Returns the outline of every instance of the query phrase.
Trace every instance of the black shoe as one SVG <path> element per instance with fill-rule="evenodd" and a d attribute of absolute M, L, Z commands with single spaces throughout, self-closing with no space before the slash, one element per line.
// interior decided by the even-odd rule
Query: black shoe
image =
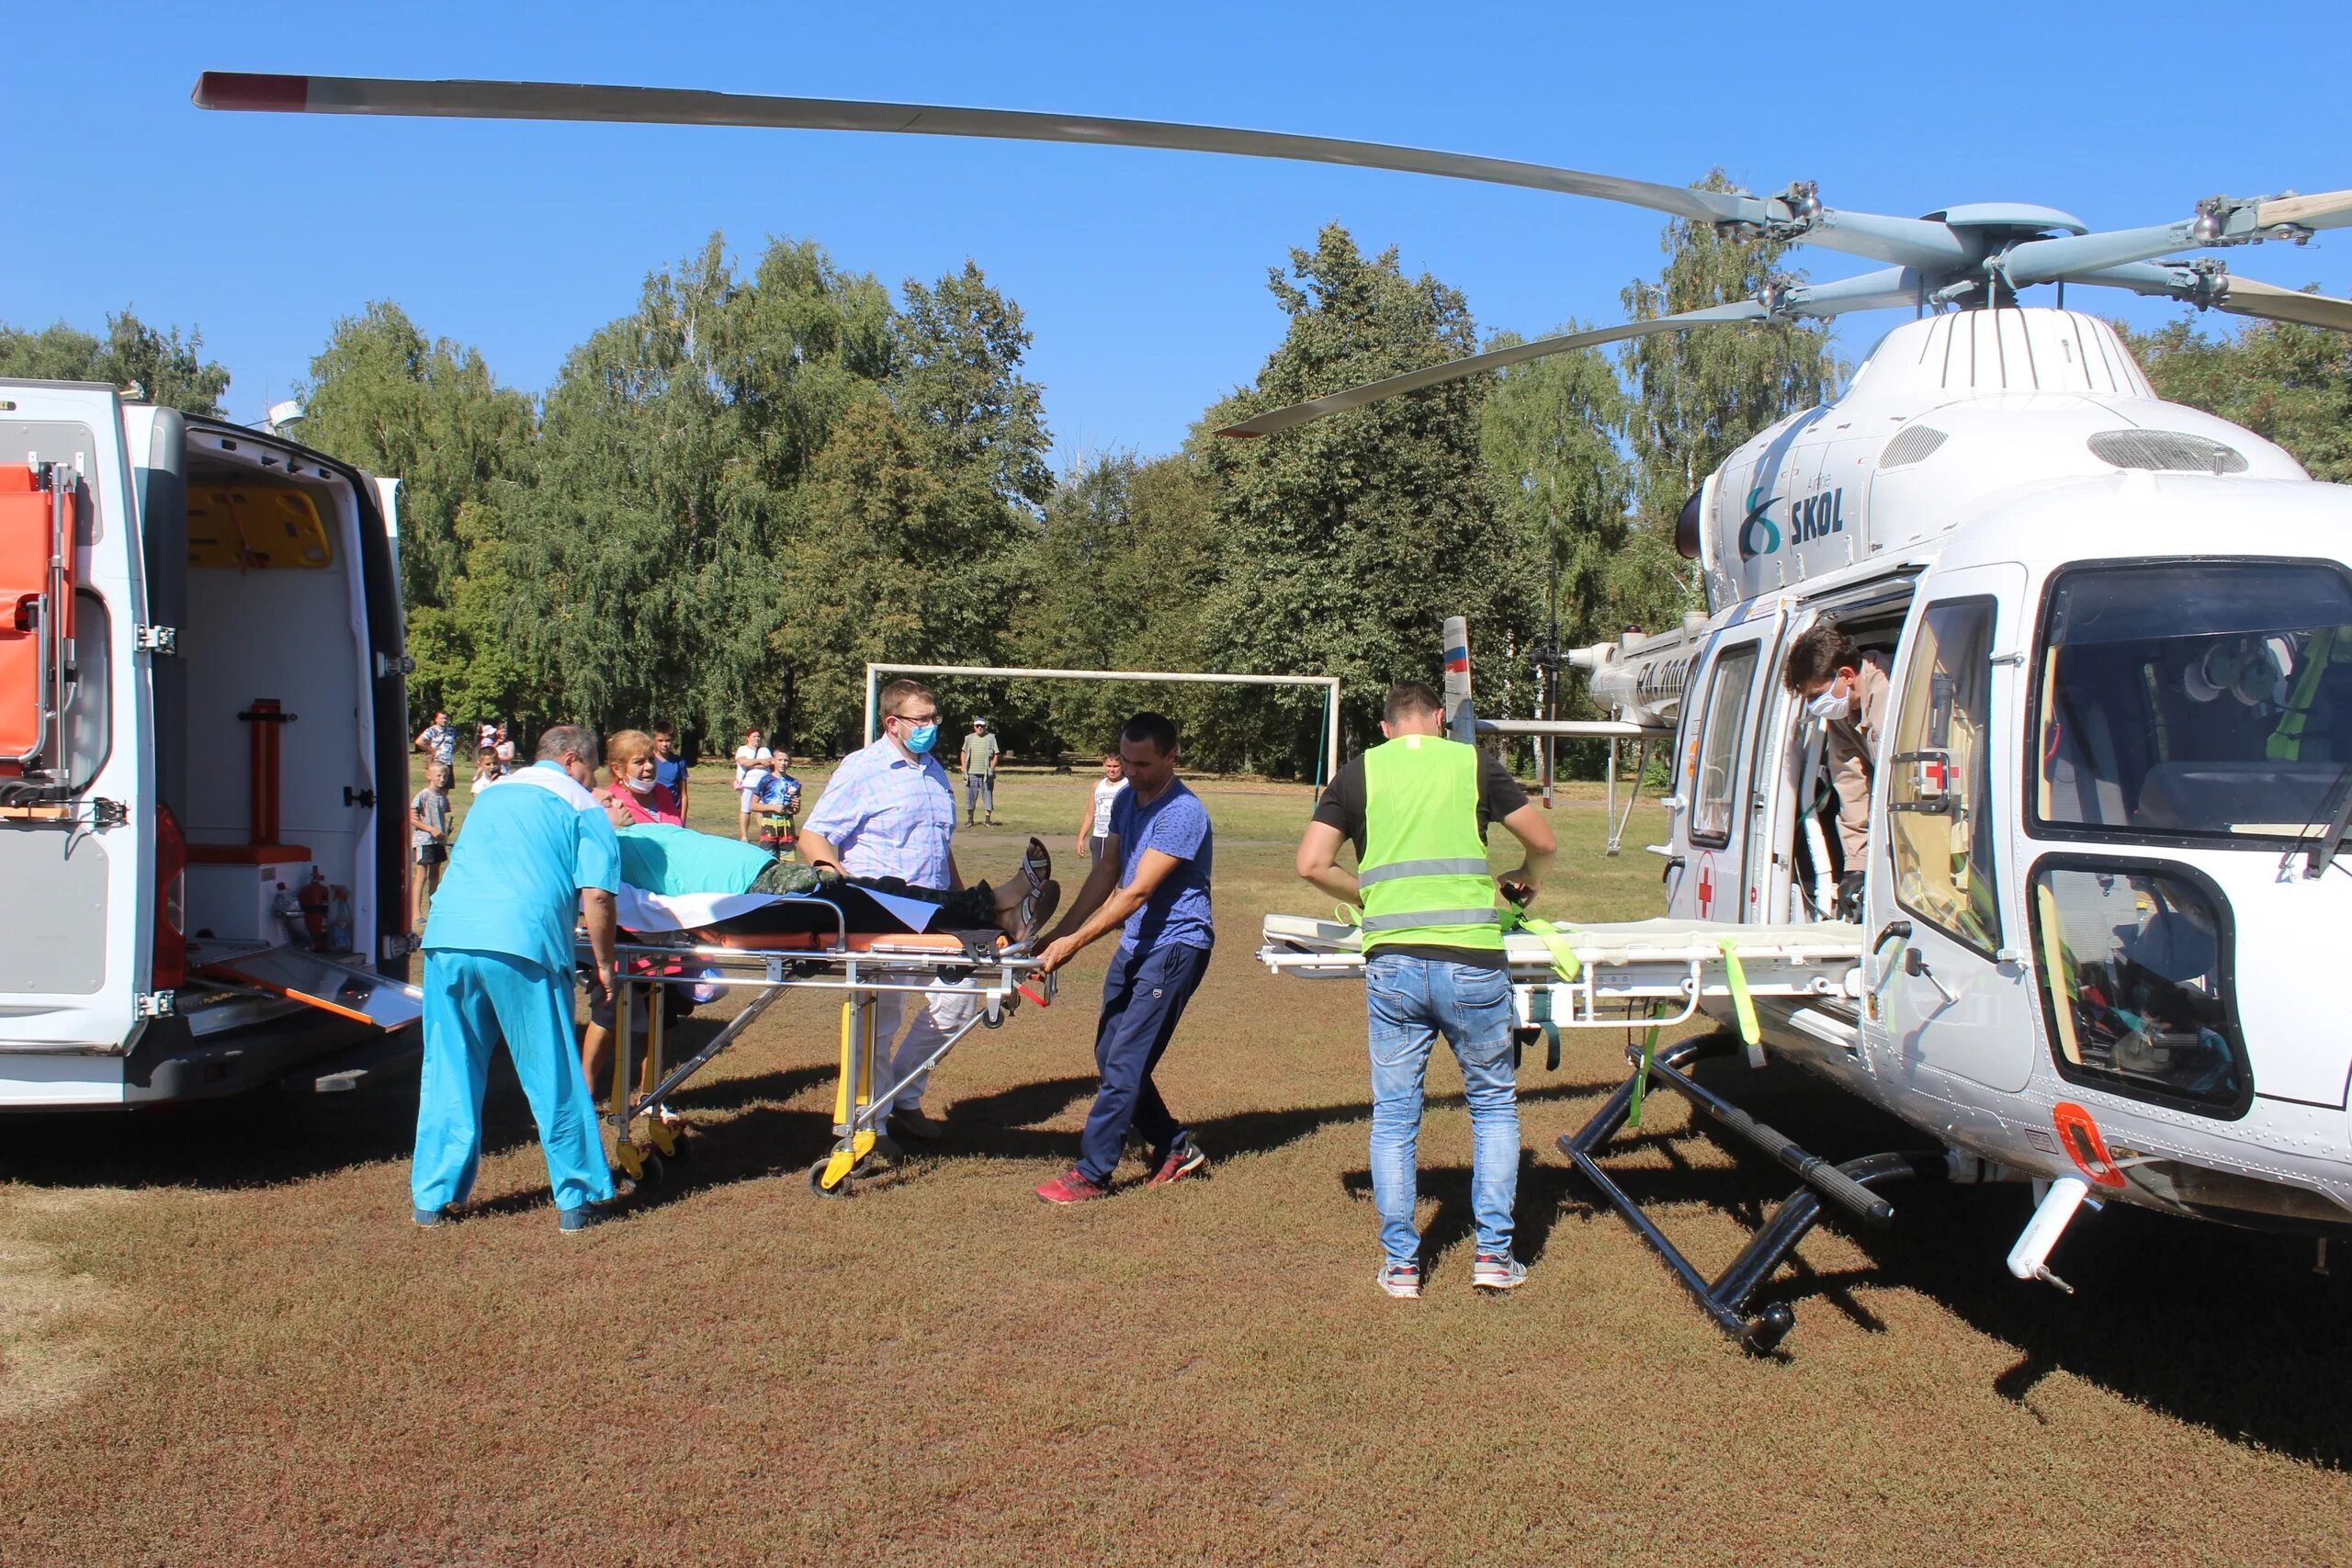
<path fill-rule="evenodd" d="M 928 1143 L 936 1141 L 944 1135 L 944 1124 L 940 1120 L 928 1116 L 919 1109 L 899 1109 L 892 1111 L 888 1120 L 888 1130 L 895 1136 Z"/>

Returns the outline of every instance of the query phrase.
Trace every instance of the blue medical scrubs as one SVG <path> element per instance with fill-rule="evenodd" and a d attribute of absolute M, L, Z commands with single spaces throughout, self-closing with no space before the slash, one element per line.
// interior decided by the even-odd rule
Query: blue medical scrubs
<path fill-rule="evenodd" d="M 411 1190 L 416 1209 L 434 1212 L 469 1196 L 480 1163 L 481 1109 L 492 1051 L 503 1039 L 537 1124 L 559 1210 L 610 1200 L 614 1190 L 590 1092 L 573 1040 L 573 934 L 579 893 L 590 887 L 618 891 L 618 840 L 601 806 L 557 763 L 542 761 L 484 790 L 466 817 L 429 917 L 424 942 L 424 1066 Z"/>

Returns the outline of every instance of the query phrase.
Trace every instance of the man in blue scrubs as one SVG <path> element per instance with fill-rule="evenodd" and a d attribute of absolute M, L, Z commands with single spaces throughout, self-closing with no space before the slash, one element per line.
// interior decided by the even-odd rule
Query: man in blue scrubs
<path fill-rule="evenodd" d="M 609 1216 L 614 1191 L 593 1100 L 572 1043 L 573 920 L 577 910 L 590 936 L 601 1000 L 611 998 L 620 849 L 605 808 L 587 790 L 600 755 L 593 730 L 560 725 L 542 735 L 536 762 L 483 791 L 469 810 L 430 915 L 424 939 L 424 1066 L 412 1186 L 416 1224 L 436 1225 L 469 1195 L 480 1163 L 481 1108 L 492 1051 L 503 1039 L 540 1133 L 562 1231 L 582 1231 Z"/>

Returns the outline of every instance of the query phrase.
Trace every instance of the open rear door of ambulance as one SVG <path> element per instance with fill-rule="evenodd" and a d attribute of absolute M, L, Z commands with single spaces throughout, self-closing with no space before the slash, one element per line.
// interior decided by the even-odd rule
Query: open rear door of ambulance
<path fill-rule="evenodd" d="M 177 976 L 155 973 L 159 894 L 145 604 L 134 495 L 119 397 L 112 388 L 78 382 L 0 382 L 0 1106 L 120 1102 L 124 1093 L 123 1058 L 148 1018 L 164 1009 Z"/>

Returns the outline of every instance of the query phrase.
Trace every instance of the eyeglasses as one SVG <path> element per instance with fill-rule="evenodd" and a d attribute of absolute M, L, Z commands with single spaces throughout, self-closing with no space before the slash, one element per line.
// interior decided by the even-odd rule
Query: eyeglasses
<path fill-rule="evenodd" d="M 929 714 L 918 715 L 897 713 L 886 715 L 886 719 L 893 718 L 918 728 L 936 722 L 937 713 L 935 709 Z"/>

